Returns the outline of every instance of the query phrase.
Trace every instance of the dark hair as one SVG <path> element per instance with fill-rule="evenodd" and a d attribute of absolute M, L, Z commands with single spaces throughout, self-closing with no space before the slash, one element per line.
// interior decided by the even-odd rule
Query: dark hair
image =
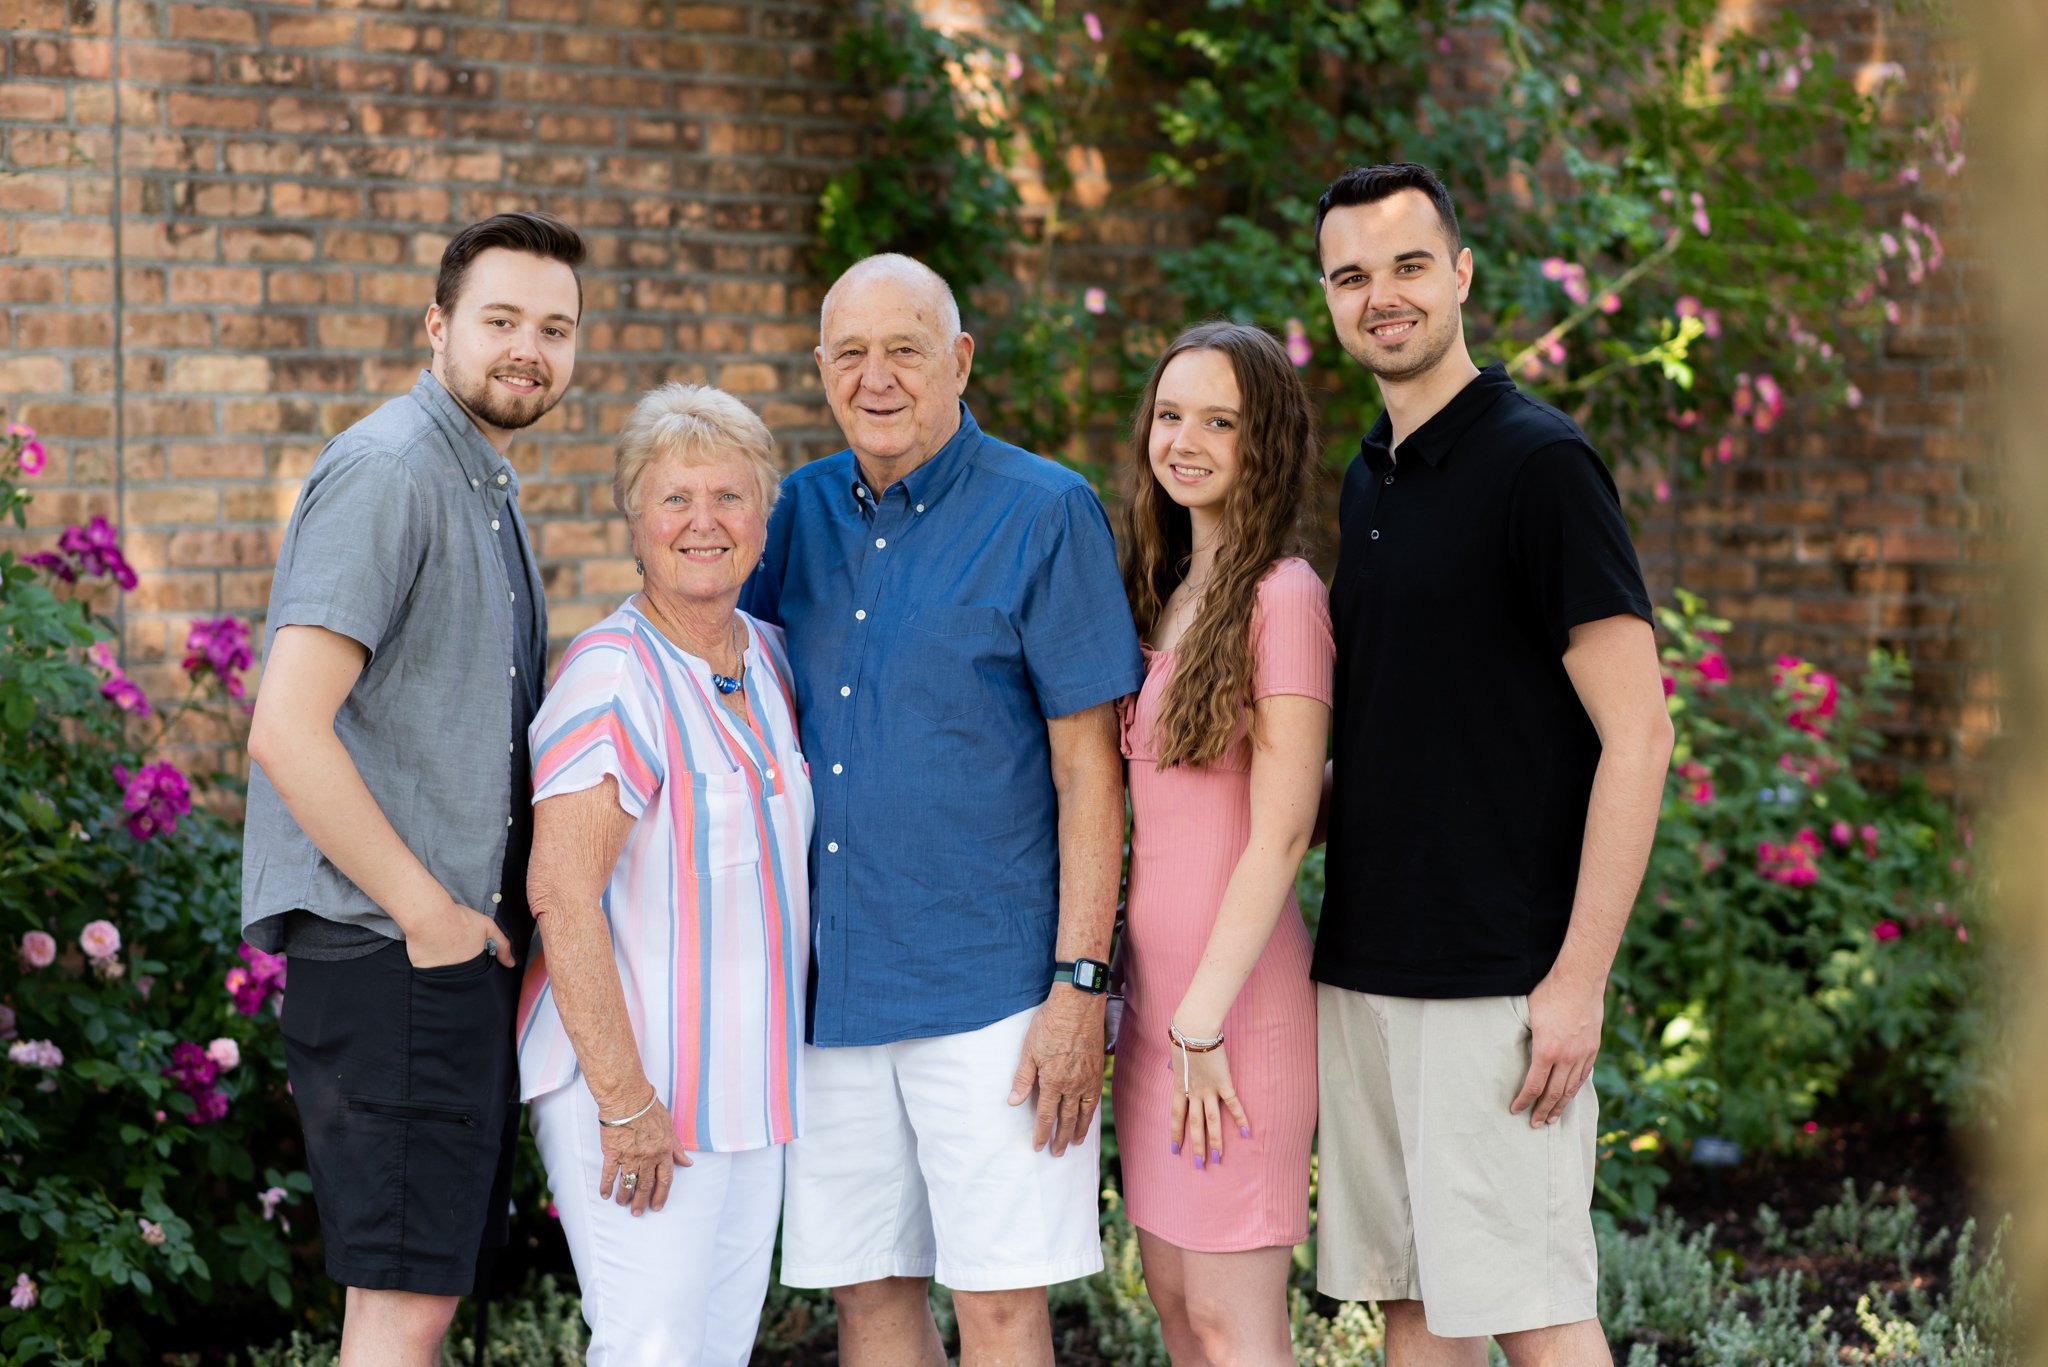
<path fill-rule="evenodd" d="M 1261 329 L 1228 322 L 1207 322 L 1182 332 L 1156 361 L 1133 417 L 1129 451 L 1131 485 L 1119 548 L 1119 568 L 1140 636 L 1150 635 L 1172 593 L 1185 576 L 1193 546 L 1190 514 L 1167 495 L 1150 468 L 1149 447 L 1158 387 L 1166 368 L 1178 355 L 1212 349 L 1229 359 L 1240 392 L 1239 477 L 1226 495 L 1214 563 L 1195 617 L 1178 641 L 1176 668 L 1155 727 L 1157 762 L 1164 766 L 1212 764 L 1232 745 L 1242 707 L 1251 700 L 1254 668 L 1251 634 L 1258 584 L 1277 561 L 1300 552 L 1299 525 L 1319 456 L 1313 404 L 1281 344 Z"/>
<path fill-rule="evenodd" d="M 1334 209 L 1379 202 L 1405 190 L 1418 190 L 1427 196 L 1437 211 L 1439 222 L 1455 257 L 1463 242 L 1454 203 L 1444 184 L 1430 168 L 1420 164 L 1406 162 L 1349 168 L 1326 188 L 1317 202 L 1314 223 L 1314 244 L 1320 272 L 1320 230 L 1327 215 Z"/>
<path fill-rule="evenodd" d="M 572 228 L 550 214 L 537 211 L 504 212 L 468 226 L 453 237 L 444 250 L 435 287 L 434 302 L 444 313 L 451 311 L 462 290 L 472 263 L 485 251 L 499 247 L 562 262 L 574 272 L 586 258 L 586 244 Z M 582 306 L 582 285 L 578 275 L 578 313 Z"/>

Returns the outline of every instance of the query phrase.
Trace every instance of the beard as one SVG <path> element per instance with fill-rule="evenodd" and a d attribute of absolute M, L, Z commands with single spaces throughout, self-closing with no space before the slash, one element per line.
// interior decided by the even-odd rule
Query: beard
<path fill-rule="evenodd" d="M 1457 337 L 1456 328 L 1445 328 L 1435 333 L 1428 332 L 1418 319 L 1417 338 L 1422 350 L 1405 350 L 1400 353 L 1368 352 L 1367 348 L 1374 345 L 1366 333 L 1340 336 L 1340 340 L 1348 354 L 1366 370 L 1380 380 L 1398 382 L 1411 380 L 1430 371 L 1444 359 Z"/>
<path fill-rule="evenodd" d="M 476 373 L 462 368 L 451 357 L 446 365 L 448 390 L 467 410 L 484 423 L 501 430 L 514 431 L 526 428 L 547 414 L 562 397 L 561 392 L 551 392 L 549 376 L 544 372 L 530 367 L 494 366 Z M 531 395 L 517 395 L 496 389 L 490 378 L 493 373 L 531 377 L 539 386 Z"/>

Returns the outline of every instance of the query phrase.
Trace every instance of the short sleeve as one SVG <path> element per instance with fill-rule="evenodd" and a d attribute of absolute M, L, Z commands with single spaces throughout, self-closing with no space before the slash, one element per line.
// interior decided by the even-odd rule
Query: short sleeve
<path fill-rule="evenodd" d="M 1253 700 L 1280 695 L 1304 696 L 1332 704 L 1335 650 L 1326 589 L 1315 572 L 1303 559 L 1286 559 L 1274 567 L 1258 585 L 1252 627 L 1254 658 Z"/>
<path fill-rule="evenodd" d="M 1018 628 L 1025 662 L 1043 717 L 1068 716 L 1135 691 L 1143 681 L 1143 665 L 1128 604 L 1116 566 L 1113 539 L 1099 501 L 1087 486 L 1078 484 L 1041 510 L 1030 533 L 1028 552 L 1035 569 L 1023 595 Z"/>
<path fill-rule="evenodd" d="M 411 468 L 401 456 L 381 450 L 331 451 L 331 464 L 315 470 L 294 513 L 288 561 L 279 568 L 285 581 L 269 616 L 268 626 L 316 625 L 348 637 L 375 655 L 403 611 L 424 561 L 426 541 L 421 499 Z"/>
<path fill-rule="evenodd" d="M 1509 555 L 1522 580 L 1542 630 L 1560 656 L 1568 646 L 1572 627 L 1627 613 L 1653 621 L 1647 590 L 1612 476 L 1595 452 L 1581 442 L 1565 441 L 1541 448 L 1528 458 L 1518 476 L 1508 516 Z"/>
<path fill-rule="evenodd" d="M 533 765 L 533 801 L 592 788 L 609 776 L 616 780 L 620 807 L 637 820 L 662 785 L 663 771 L 654 693 L 628 629 L 605 623 L 572 642 L 555 681 L 528 731 Z"/>

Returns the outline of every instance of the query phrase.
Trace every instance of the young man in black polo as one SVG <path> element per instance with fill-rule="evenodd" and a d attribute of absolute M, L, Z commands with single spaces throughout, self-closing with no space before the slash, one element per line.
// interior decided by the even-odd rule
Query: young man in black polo
<path fill-rule="evenodd" d="M 1575 423 L 1518 390 L 1501 367 L 1474 367 L 1460 321 L 1474 270 L 1447 191 L 1425 166 L 1400 164 L 1349 170 L 1317 205 L 1317 242 L 1327 304 L 1340 342 L 1378 381 L 1386 408 L 1345 475 L 1331 604 L 1338 649 L 1327 891 L 1313 971 L 1319 985 L 1320 1128 L 1319 1289 L 1333 1297 L 1381 1302 L 1390 1367 L 1478 1367 L 1492 1335 L 1516 1367 L 1611 1363 L 1596 1313 L 1596 1258 L 1589 1216 L 1598 1107 L 1588 1082 L 1600 1043 L 1606 977 L 1647 860 L 1672 743 L 1645 589 L 1611 476 Z"/>

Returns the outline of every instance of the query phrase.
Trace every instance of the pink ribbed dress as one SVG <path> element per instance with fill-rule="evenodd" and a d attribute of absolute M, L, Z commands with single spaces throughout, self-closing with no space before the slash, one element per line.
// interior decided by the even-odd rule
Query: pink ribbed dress
<path fill-rule="evenodd" d="M 1171 1101 L 1180 1084 L 1178 1053 L 1167 1040 L 1167 1026 L 1200 961 L 1229 879 L 1250 838 L 1250 745 L 1243 729 L 1221 760 L 1208 768 L 1157 767 L 1151 737 L 1175 665 L 1175 653 L 1146 650 L 1147 677 L 1137 696 L 1123 703 L 1123 740 L 1134 819 L 1126 914 L 1127 956 L 1126 1008 L 1113 1072 L 1113 1111 L 1127 1212 L 1134 1225 L 1189 1251 L 1225 1252 L 1299 1243 L 1307 1239 L 1309 1159 L 1317 1112 L 1316 1005 L 1310 974 L 1311 944 L 1290 887 L 1276 930 L 1225 1019 L 1226 1051 L 1234 1086 L 1250 1122 L 1251 1139 L 1241 1138 L 1227 1116 L 1223 1163 L 1196 1170 L 1191 1152 L 1170 1153 Z M 1334 652 L 1325 588 L 1307 562 L 1291 558 L 1277 564 L 1260 584 L 1253 617 L 1254 699 L 1287 693 L 1331 702 Z"/>

